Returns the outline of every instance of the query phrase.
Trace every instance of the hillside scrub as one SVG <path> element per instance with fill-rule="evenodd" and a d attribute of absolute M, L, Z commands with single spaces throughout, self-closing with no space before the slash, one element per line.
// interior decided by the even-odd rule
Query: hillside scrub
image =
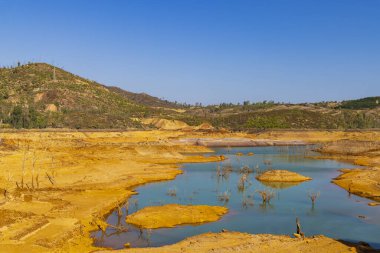
<path fill-rule="evenodd" d="M 380 128 L 379 97 L 375 97 L 339 102 L 328 102 L 293 104 L 277 103 L 273 101 L 265 101 L 253 103 L 245 100 L 242 104 L 223 103 L 216 105 L 203 106 L 199 103 L 192 105 L 171 102 L 142 93 L 134 93 L 115 87 L 109 87 L 73 74 L 51 65 L 43 63 L 31 63 L 14 67 L 0 68 L 0 127 L 25 128 L 38 128 L 109 129 L 148 128 L 153 126 L 144 126 L 139 122 L 143 119 L 155 117 L 172 121 L 182 121 L 191 126 L 196 126 L 206 122 L 217 129 L 225 129 L 235 131 L 252 131 L 266 129 L 354 129 Z"/>

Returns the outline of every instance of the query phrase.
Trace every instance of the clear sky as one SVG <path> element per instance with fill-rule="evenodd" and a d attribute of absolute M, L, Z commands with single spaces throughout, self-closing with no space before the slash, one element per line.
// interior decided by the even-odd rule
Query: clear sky
<path fill-rule="evenodd" d="M 145 92 L 158 97 L 190 103 L 201 102 L 205 104 L 213 103 L 272 100 L 284 102 L 339 100 L 380 95 L 380 0 L 182 0 L 0 0 L 0 65 L 9 65 L 18 62 L 36 61 L 54 64 L 81 76 L 109 85 L 118 86 L 134 92 Z"/>

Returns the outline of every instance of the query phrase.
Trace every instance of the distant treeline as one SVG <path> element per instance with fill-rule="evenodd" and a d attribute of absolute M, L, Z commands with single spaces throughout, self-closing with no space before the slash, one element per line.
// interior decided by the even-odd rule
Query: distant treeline
<path fill-rule="evenodd" d="M 380 106 L 380 97 L 367 97 L 369 98 L 365 98 L 354 100 L 343 101 L 338 107 L 338 108 L 345 109 L 372 109 Z"/>

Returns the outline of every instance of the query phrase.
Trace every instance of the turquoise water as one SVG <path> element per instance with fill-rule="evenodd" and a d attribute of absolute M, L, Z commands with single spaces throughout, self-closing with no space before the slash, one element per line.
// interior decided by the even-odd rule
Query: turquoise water
<path fill-rule="evenodd" d="M 308 236 L 321 234 L 334 238 L 352 242 L 365 241 L 375 248 L 380 248 L 380 207 L 371 207 L 367 205 L 369 200 L 349 194 L 343 189 L 331 183 L 331 179 L 339 175 L 338 169 L 358 167 L 350 164 L 332 160 L 311 159 L 306 157 L 316 155 L 306 146 L 291 147 L 262 147 L 234 148 L 230 150 L 223 148 L 214 149 L 217 154 L 222 154 L 228 157 L 226 161 L 216 163 L 186 164 L 183 167 L 184 174 L 178 176 L 175 180 L 149 184 L 136 188 L 137 194 L 129 200 L 129 214 L 144 207 L 171 203 L 188 204 L 222 205 L 229 208 L 229 213 L 219 221 L 205 224 L 180 226 L 174 228 L 147 230 L 141 230 L 131 225 L 125 223 L 126 210 L 123 208 L 123 217 L 119 218 L 116 211 L 109 215 L 107 222 L 115 226 L 120 224 L 128 228 L 128 232 L 119 232 L 110 226 L 104 234 L 100 231 L 92 233 L 95 240 L 95 245 L 118 249 L 123 248 L 125 243 L 130 243 L 132 247 L 160 246 L 177 242 L 187 237 L 207 232 L 218 232 L 223 229 L 253 233 L 263 233 L 292 235 L 296 229 L 295 218 L 299 217 L 303 232 Z M 256 173 L 271 168 L 293 171 L 314 179 L 297 185 L 265 185 L 255 179 Z M 256 171 L 248 175 L 248 180 L 243 191 L 238 189 L 238 183 L 242 174 L 238 171 L 245 166 Z M 258 192 L 264 190 L 274 193 L 274 197 L 269 204 L 264 205 Z M 319 197 L 313 207 L 308 193 L 320 193 Z M 221 201 L 218 197 L 222 192 L 229 192 L 230 197 L 228 202 Z M 224 168 L 232 167 L 233 171 L 222 176 L 217 175 L 218 168 L 222 172 Z M 247 153 L 254 152 L 255 156 L 235 156 L 237 152 Z M 168 196 L 168 190 L 176 190 L 176 196 Z M 358 218 L 359 215 L 366 218 Z"/>

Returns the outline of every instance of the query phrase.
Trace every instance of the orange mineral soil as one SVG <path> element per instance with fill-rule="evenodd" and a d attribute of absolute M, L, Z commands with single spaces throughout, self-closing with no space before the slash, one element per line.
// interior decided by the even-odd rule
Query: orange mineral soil
<path fill-rule="evenodd" d="M 161 130 L 151 131 L 105 131 L 101 132 L 62 130 L 46 130 L 42 131 L 4 131 L 0 133 L 0 233 L 0 252 L 90 252 L 102 249 L 94 246 L 89 232 L 100 229 L 105 229 L 108 225 L 105 221 L 106 215 L 134 194 L 134 188 L 139 185 L 162 180 L 171 180 L 181 173 L 180 164 L 191 162 L 215 162 L 225 159 L 221 156 L 199 154 L 213 152 L 205 146 L 192 144 L 181 140 L 188 139 L 224 139 L 235 140 L 248 139 L 271 145 L 291 141 L 311 143 L 321 142 L 326 143 L 345 139 L 352 140 L 380 141 L 380 133 L 376 131 L 350 132 L 338 131 L 270 131 L 257 134 L 233 133 L 210 131 L 202 132 Z M 208 252 L 214 249 L 218 252 L 344 252 L 359 249 L 325 237 L 294 239 L 287 236 L 255 235 L 228 232 L 217 234 L 205 234 L 189 238 L 177 244 L 153 249 L 137 249 L 129 252 Z M 355 162 L 370 166 L 371 170 L 356 171 L 335 183 L 355 193 L 370 197 L 378 196 L 380 153 L 373 149 L 354 155 L 336 154 L 336 159 L 347 158 Z"/>

